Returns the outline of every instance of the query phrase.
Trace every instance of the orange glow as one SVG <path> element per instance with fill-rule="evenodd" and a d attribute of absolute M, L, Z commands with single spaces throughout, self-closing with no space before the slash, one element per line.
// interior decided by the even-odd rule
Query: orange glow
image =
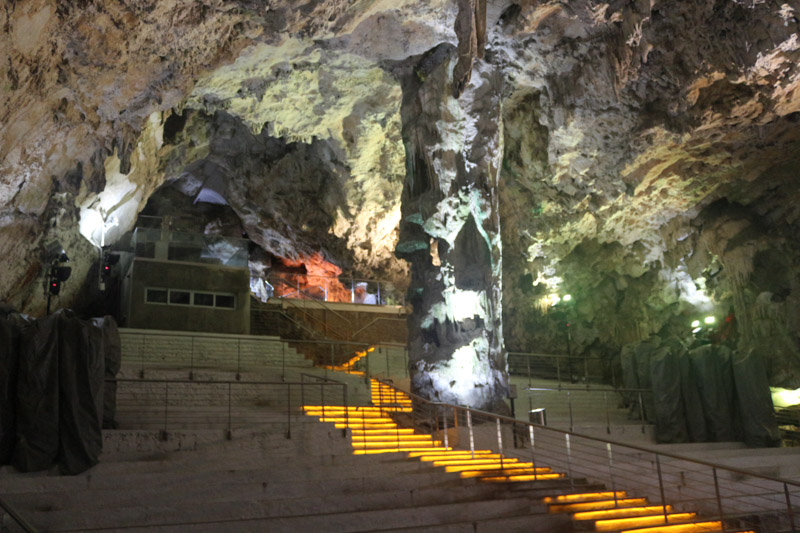
<path fill-rule="evenodd" d="M 274 288 L 275 296 L 303 299 L 326 299 L 331 302 L 351 302 L 352 298 L 351 289 L 344 286 L 338 279 L 342 272 L 341 268 L 325 260 L 321 252 L 316 252 L 310 255 L 300 255 L 296 261 L 286 258 L 279 258 L 285 268 L 276 268 L 270 280 Z M 297 293 L 298 287 L 301 292 Z"/>

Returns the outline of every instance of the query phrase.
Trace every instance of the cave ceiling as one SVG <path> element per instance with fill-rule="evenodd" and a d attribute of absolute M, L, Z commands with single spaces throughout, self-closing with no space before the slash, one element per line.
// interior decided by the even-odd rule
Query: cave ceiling
<path fill-rule="evenodd" d="M 151 0 L 11 1 L 0 7 L 0 249 L 0 298 L 34 315 L 43 312 L 44 245 L 57 239 L 73 257 L 74 281 L 65 286 L 64 305 L 82 296 L 105 218 L 120 221 L 104 238 L 112 243 L 132 228 L 150 199 L 176 191 L 192 199 L 208 189 L 220 192 L 251 241 L 275 256 L 295 259 L 323 250 L 329 260 L 355 272 L 398 279 L 408 276 L 408 265 L 396 257 L 406 165 L 399 70 L 410 69 L 424 82 L 426 62 L 437 47 L 459 45 L 457 14 L 471 0 L 336 0 L 300 1 Z M 506 344 L 519 350 L 552 345 L 556 332 L 541 321 L 544 298 L 553 291 L 576 293 L 577 347 L 637 340 L 712 303 L 724 314 L 733 309 L 752 338 L 778 339 L 787 367 L 797 364 L 800 234 L 800 41 L 799 2 L 757 0 L 576 2 L 486 1 L 485 63 L 502 72 L 502 158 L 499 191 L 503 255 Z M 461 141 L 456 131 L 446 148 L 458 154 Z M 763 325 L 765 315 L 778 325 Z M 799 379 L 789 371 L 785 382 Z"/>

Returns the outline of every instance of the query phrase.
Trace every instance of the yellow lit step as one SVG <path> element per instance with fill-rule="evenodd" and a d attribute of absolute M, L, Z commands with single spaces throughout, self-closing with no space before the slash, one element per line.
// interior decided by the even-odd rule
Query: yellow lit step
<path fill-rule="evenodd" d="M 666 522 L 663 514 L 658 515 L 602 520 L 595 522 L 595 531 L 613 531 L 625 528 L 636 527 L 661 526 L 659 525 L 687 522 L 695 518 L 697 513 L 676 513 L 674 514 L 668 514 Z"/>
<path fill-rule="evenodd" d="M 498 477 L 498 475 L 505 477 L 516 475 L 529 475 L 533 476 L 533 469 L 517 468 L 490 469 L 478 470 L 454 471 L 446 468 L 446 472 L 459 472 L 462 478 L 489 477 Z M 549 472 L 542 472 L 540 475 L 537 470 L 537 476 L 549 475 Z"/>
<path fill-rule="evenodd" d="M 499 466 L 501 462 L 499 458 L 487 458 L 465 459 L 458 458 L 460 459 L 441 459 L 432 461 L 434 466 L 463 466 L 467 467 L 472 466 L 495 465 Z M 529 462 L 519 462 L 515 459 L 504 459 L 502 464 L 517 467 L 527 467 L 532 468 L 533 464 Z"/>
<path fill-rule="evenodd" d="M 575 513 L 573 517 L 576 520 L 599 520 L 617 518 L 622 518 L 638 516 L 645 516 L 664 512 L 663 506 L 657 505 L 652 506 L 635 507 L 623 508 L 619 508 L 596 511 L 587 511 Z M 670 514 L 673 510 L 672 506 L 666 505 L 666 512 Z"/>
<path fill-rule="evenodd" d="M 409 447 L 437 446 L 435 445 L 439 445 L 430 441 L 425 441 L 422 440 L 418 441 L 411 441 L 396 443 L 398 442 L 353 442 L 352 445 L 354 449 L 361 448 L 368 448 Z"/>
<path fill-rule="evenodd" d="M 543 498 L 543 502 L 548 504 L 555 503 L 574 503 L 592 501 L 612 499 L 616 496 L 617 499 L 622 499 L 627 497 L 627 493 L 624 491 L 617 491 L 615 492 L 607 491 L 602 492 L 580 493 L 573 493 Z"/>
<path fill-rule="evenodd" d="M 641 528 L 628 530 L 624 530 L 623 533 L 700 533 L 717 532 L 722 530 L 722 523 L 718 521 L 711 521 L 707 522 L 702 522 L 686 524 L 660 526 L 647 528 Z"/>
<path fill-rule="evenodd" d="M 478 477 L 478 481 L 482 482 L 491 483 L 523 482 L 553 480 L 565 478 L 565 475 L 560 473 L 550 473 L 538 474 L 537 475 L 529 474 L 523 474 L 503 476 L 486 476 Z"/>
<path fill-rule="evenodd" d="M 408 447 L 402 446 L 400 447 L 387 448 L 365 449 L 367 450 L 354 448 L 353 455 L 373 454 L 406 452 L 417 451 L 424 451 L 427 447 Z"/>
<path fill-rule="evenodd" d="M 397 426 L 393 423 L 369 423 L 364 425 L 360 424 L 358 426 L 359 429 L 363 428 L 370 429 L 393 429 Z M 335 423 L 335 427 L 340 429 L 347 428 L 353 428 L 352 424 L 347 425 L 343 422 L 339 423 Z"/>
<path fill-rule="evenodd" d="M 549 509 L 549 513 L 573 512 L 595 510 L 612 509 L 610 508 L 621 507 L 644 506 L 648 503 L 646 498 L 631 498 L 619 499 L 615 500 L 602 500 L 576 503 L 554 504 L 550 504 Z"/>
<path fill-rule="evenodd" d="M 372 435 L 378 436 L 383 435 L 391 435 L 393 436 L 398 434 L 403 435 L 410 435 L 414 434 L 414 430 L 410 428 L 384 429 L 373 430 L 369 429 L 363 430 L 360 428 L 352 428 L 352 432 L 353 436 Z"/>
<path fill-rule="evenodd" d="M 422 460 L 435 460 L 435 458 L 441 458 L 457 456 L 471 457 L 472 455 L 470 451 L 454 450 L 450 450 L 435 454 L 410 454 L 409 457 L 414 458 L 419 458 Z M 489 450 L 476 450 L 474 453 L 475 457 L 490 455 L 498 457 L 500 456 Z"/>

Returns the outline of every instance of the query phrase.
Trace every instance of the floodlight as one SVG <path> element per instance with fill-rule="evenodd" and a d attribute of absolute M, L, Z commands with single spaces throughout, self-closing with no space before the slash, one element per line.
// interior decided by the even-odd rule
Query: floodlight
<path fill-rule="evenodd" d="M 704 323 L 710 325 L 710 324 L 714 324 L 716 320 L 714 316 L 708 316 L 704 318 Z"/>
<path fill-rule="evenodd" d="M 699 320 L 695 320 L 691 323 L 691 327 L 694 328 L 696 328 L 700 326 L 700 324 L 701 324 Z"/>

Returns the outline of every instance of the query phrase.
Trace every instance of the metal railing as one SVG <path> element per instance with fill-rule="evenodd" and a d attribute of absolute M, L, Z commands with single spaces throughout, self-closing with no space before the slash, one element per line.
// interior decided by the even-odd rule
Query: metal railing
<path fill-rule="evenodd" d="M 407 345 L 399 343 L 382 343 L 371 346 L 372 350 L 367 355 L 356 361 L 352 364 L 351 369 L 356 371 L 363 372 L 367 378 L 374 376 L 381 376 L 385 378 L 393 377 L 409 377 L 408 364 L 408 349 Z"/>
<path fill-rule="evenodd" d="M 654 419 L 652 390 L 646 389 L 612 389 L 576 387 L 566 387 L 552 388 L 531 386 L 525 389 L 528 411 L 545 408 L 547 418 L 557 426 L 562 425 L 573 431 L 576 426 L 605 426 L 606 434 L 611 434 L 614 427 L 636 425 L 641 426 L 641 434 L 646 433 L 646 428 Z"/>
<path fill-rule="evenodd" d="M 29 533 L 37 533 L 37 529 L 35 528 L 17 511 L 7 501 L 0 497 L 0 532 L 5 533 L 16 533 L 20 532 Z"/>
<path fill-rule="evenodd" d="M 408 420 L 421 433 L 430 433 L 445 441 L 445 445 L 471 451 L 488 449 L 506 456 L 533 462 L 536 467 L 550 467 L 554 472 L 563 474 L 562 482 L 572 489 L 597 490 L 601 487 L 614 491 L 615 503 L 621 506 L 626 502 L 615 500 L 629 497 L 647 497 L 651 505 L 660 506 L 663 512 L 696 512 L 705 520 L 721 520 L 724 531 L 755 530 L 761 533 L 780 533 L 797 530 L 800 501 L 800 483 L 638 446 L 524 422 L 507 417 L 470 408 L 432 402 L 411 393 L 413 409 L 396 420 Z M 627 491 L 624 498 L 615 491 Z M 532 475 L 536 478 L 537 470 L 533 469 Z"/>
<path fill-rule="evenodd" d="M 144 378 L 148 371 L 170 369 L 186 370 L 189 381 L 195 379 L 197 372 L 201 370 L 231 372 L 237 381 L 241 379 L 242 373 L 271 367 L 281 369 L 281 376 L 285 378 L 287 369 L 310 368 L 314 363 L 290 345 L 315 346 L 316 362 L 322 364 L 333 360 L 332 366 L 348 360 L 359 350 L 364 350 L 369 346 L 364 343 L 345 341 L 290 339 L 272 339 L 267 337 L 203 334 L 187 332 L 162 332 L 155 330 L 136 330 L 122 329 L 121 333 L 123 338 L 122 362 L 139 368 L 139 378 Z"/>
<path fill-rule="evenodd" d="M 354 303 L 372 305 L 390 305 L 405 306 L 405 296 L 404 291 L 400 289 L 392 282 L 385 280 L 362 279 L 340 276 L 325 276 L 302 274 L 296 276 L 305 280 L 304 289 L 294 280 L 287 276 L 272 274 L 266 280 L 275 292 L 273 297 L 282 298 L 293 298 L 331 302 Z"/>
<path fill-rule="evenodd" d="M 168 440 L 170 431 L 208 429 L 224 429 L 227 439 L 233 439 L 234 430 L 265 426 L 282 428 L 287 438 L 291 438 L 294 418 L 302 415 L 301 406 L 309 404 L 328 406 L 348 405 L 348 384 L 327 378 L 301 373 L 299 381 L 289 382 L 249 381 L 215 381 L 148 379 L 115 379 L 117 390 L 116 419 L 119 429 L 145 429 L 158 430 L 162 440 Z"/>
<path fill-rule="evenodd" d="M 608 361 L 580 356 L 561 354 L 550 354 L 519 352 L 508 352 L 509 374 L 520 376 L 527 376 L 529 383 L 533 379 L 544 379 L 553 380 L 560 384 L 574 384 L 609 383 L 615 386 L 621 384 L 614 366 Z"/>

